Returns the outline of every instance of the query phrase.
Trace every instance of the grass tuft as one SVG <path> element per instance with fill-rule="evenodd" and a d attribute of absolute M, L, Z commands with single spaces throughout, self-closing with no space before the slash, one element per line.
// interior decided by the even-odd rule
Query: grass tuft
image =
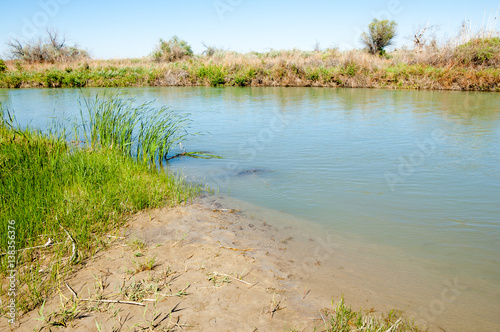
<path fill-rule="evenodd" d="M 324 311 L 325 319 L 325 331 L 330 332 L 348 332 L 352 331 L 375 332 L 404 332 L 416 332 L 423 331 L 413 324 L 413 323 L 402 317 L 402 312 L 396 311 L 392 311 L 386 316 L 380 318 L 369 312 L 364 314 L 362 311 L 355 311 L 351 309 L 351 307 L 346 305 L 342 297 L 333 311 L 327 310 Z"/>
<path fill-rule="evenodd" d="M 154 110 L 146 104 L 145 109 L 132 106 L 131 100 L 110 99 L 94 99 L 90 105 L 90 120 L 84 124 L 87 140 L 82 144 L 74 145 L 67 142 L 65 133 L 44 133 L 32 128 L 20 128 L 13 125 L 8 113 L 1 110 L 0 131 L 0 221 L 0 234 L 8 234 L 9 226 L 15 230 L 15 255 L 8 255 L 10 239 L 6 236 L 0 237 L 0 276 L 3 285 L 7 285 L 4 279 L 15 266 L 20 287 L 17 292 L 18 310 L 22 312 L 30 311 L 42 303 L 72 269 L 76 257 L 83 259 L 90 257 L 107 243 L 104 235 L 123 225 L 128 215 L 140 210 L 179 204 L 200 193 L 200 188 L 186 183 L 182 179 L 148 164 L 164 157 L 173 143 L 180 138 L 174 135 L 182 128 L 182 123 L 162 122 L 160 116 L 149 119 L 147 130 L 153 130 L 147 137 L 160 145 L 147 148 L 143 140 L 134 141 L 134 125 L 146 120 L 135 114 L 144 116 Z M 132 156 L 133 144 L 138 144 L 139 158 Z M 146 268 L 154 269 L 154 261 L 146 264 Z M 2 288 L 0 298 L 7 295 Z M 0 310 L 5 312 L 6 307 L 2 306 Z M 150 128 L 161 128 L 157 132 Z M 173 126 L 169 131 L 168 123 Z M 159 125 L 153 121 L 160 121 Z"/>

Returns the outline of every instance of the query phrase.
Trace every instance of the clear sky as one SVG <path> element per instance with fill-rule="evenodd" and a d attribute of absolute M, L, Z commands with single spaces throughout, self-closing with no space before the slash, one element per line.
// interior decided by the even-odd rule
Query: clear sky
<path fill-rule="evenodd" d="M 197 0 L 190 1 L 150 0 L 137 1 L 120 0 L 2 0 L 0 8 L 0 55 L 5 55 L 7 41 L 14 36 L 24 39 L 29 39 L 43 32 L 47 26 L 63 32 L 70 42 L 89 50 L 94 58 L 113 58 L 140 57 L 150 54 L 160 37 L 166 39 L 176 34 L 190 43 L 197 54 L 204 50 L 202 43 L 241 52 L 299 48 L 305 50 L 312 50 L 317 40 L 322 48 L 336 46 L 342 49 L 360 48 L 359 36 L 373 18 L 390 18 L 398 22 L 398 35 L 395 46 L 410 45 L 409 37 L 416 26 L 429 22 L 438 26 L 437 35 L 440 39 L 456 36 L 464 19 L 469 20 L 478 28 L 491 13 L 495 14 L 500 7 L 500 0 L 437 1 L 423 0 L 369 0 L 357 1 L 315 0 L 304 1 L 284 0 Z"/>

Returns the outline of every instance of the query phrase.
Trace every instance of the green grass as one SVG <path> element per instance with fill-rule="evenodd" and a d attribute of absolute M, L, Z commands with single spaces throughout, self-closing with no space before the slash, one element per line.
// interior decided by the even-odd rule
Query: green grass
<path fill-rule="evenodd" d="M 338 87 L 361 87 L 407 89 L 422 89 L 494 91 L 500 91 L 499 46 L 498 38 L 473 40 L 453 50 L 434 54 L 432 50 L 421 53 L 398 51 L 389 59 L 356 51 L 345 53 L 330 51 L 308 53 L 296 51 L 273 51 L 269 53 L 256 53 L 240 54 L 232 52 L 220 52 L 213 56 L 193 56 L 170 62 L 155 62 L 148 59 L 92 60 L 63 64 L 26 64 L 15 66 L 11 61 L 6 63 L 7 69 L 0 73 L 0 88 L 56 88 L 154 86 L 311 86 Z"/>
<path fill-rule="evenodd" d="M 397 332 L 410 331 L 414 332 L 423 331 L 402 316 L 401 312 L 392 311 L 384 317 L 378 317 L 370 313 L 364 313 L 361 311 L 354 311 L 351 307 L 346 305 L 343 298 L 342 298 L 333 312 L 325 311 L 325 331 L 332 332 L 347 332 L 352 331 L 375 332 L 382 332 L 386 331 Z"/>
<path fill-rule="evenodd" d="M 67 143 L 65 132 L 46 133 L 30 128 L 17 128 L 4 118 L 0 123 L 0 234 L 7 234 L 9 220 L 15 220 L 15 238 L 17 250 L 43 245 L 50 239 L 55 245 L 45 248 L 24 250 L 17 253 L 17 266 L 19 286 L 17 297 L 18 309 L 25 312 L 38 306 L 71 269 L 73 238 L 80 260 L 89 257 L 105 245 L 104 235 L 123 225 L 127 216 L 139 210 L 183 203 L 198 194 L 200 187 L 190 185 L 175 175 L 158 170 L 154 164 L 167 153 L 172 144 L 179 141 L 183 136 L 177 136 L 183 122 L 168 122 L 169 115 L 161 108 L 158 116 L 147 121 L 141 118 L 130 117 L 131 114 L 144 114 L 142 108 L 132 107 L 132 101 L 112 98 L 96 99 L 89 103 L 91 121 L 85 124 L 86 141 L 78 144 Z M 144 142 L 137 144 L 131 128 L 142 120 L 142 129 L 156 145 L 146 148 Z M 3 254 L 0 258 L 0 274 L 5 276 L 9 268 L 7 256 Z M 3 235 L 0 239 L 0 253 L 6 253 L 8 249 L 8 237 Z M 6 296 L 6 282 L 2 282 L 0 297 Z M 139 157 L 132 150 L 133 145 L 138 147 Z M 155 110 L 149 104 L 147 112 Z M 171 131 L 167 131 L 169 123 Z"/>
<path fill-rule="evenodd" d="M 364 312 L 362 310 L 354 311 L 350 306 L 346 305 L 343 298 L 341 298 L 334 310 L 326 309 L 319 311 L 323 320 L 323 324 L 318 328 L 313 329 L 315 330 L 329 332 L 421 332 L 426 331 L 417 326 L 411 321 L 403 317 L 402 311 L 390 311 L 386 316 L 374 315 L 372 311 Z M 292 329 L 287 332 L 297 332 L 300 330 Z"/>

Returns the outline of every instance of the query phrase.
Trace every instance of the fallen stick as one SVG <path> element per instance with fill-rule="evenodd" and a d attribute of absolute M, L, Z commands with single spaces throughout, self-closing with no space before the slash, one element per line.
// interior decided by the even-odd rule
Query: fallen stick
<path fill-rule="evenodd" d="M 125 237 L 121 237 L 117 236 L 107 235 L 108 238 L 112 238 L 125 239 Z"/>
<path fill-rule="evenodd" d="M 114 300 L 110 300 L 84 299 L 78 299 L 76 300 L 83 301 L 93 302 L 108 303 L 124 304 L 141 306 L 146 306 L 145 304 L 137 302 L 129 301 Z"/>
<path fill-rule="evenodd" d="M 60 226 L 64 231 L 67 235 L 70 240 L 71 240 L 72 244 L 72 254 L 70 260 L 71 263 L 75 263 L 78 258 L 78 254 L 77 243 L 75 239 L 73 237 L 65 228 L 60 225 Z"/>
<path fill-rule="evenodd" d="M 65 284 L 66 286 L 70 291 L 77 301 L 95 302 L 104 303 L 109 303 L 124 304 L 142 306 L 146 306 L 145 304 L 137 302 L 129 301 L 114 300 L 94 299 L 79 299 L 77 294 L 75 290 L 70 286 L 66 283 Z"/>
<path fill-rule="evenodd" d="M 211 209 L 210 211 L 214 212 L 227 213 L 233 213 L 241 211 L 240 209 Z"/>
<path fill-rule="evenodd" d="M 245 251 L 243 252 L 255 250 L 254 248 L 242 249 L 229 247 L 221 246 L 221 248 L 228 249 L 235 251 Z"/>
<path fill-rule="evenodd" d="M 17 250 L 15 251 L 20 252 L 33 249 L 43 248 L 47 248 L 52 246 L 55 245 L 63 244 L 65 242 L 60 242 L 54 243 L 49 237 L 49 239 L 46 244 L 38 246 L 30 247 Z M 7 253 L 1 253 L 0 256 L 3 256 L 9 254 Z"/>
<path fill-rule="evenodd" d="M 220 273 L 214 272 L 215 275 L 225 276 L 235 280 L 238 281 L 239 281 L 248 285 L 252 286 L 252 284 L 243 280 L 233 277 L 229 275 Z"/>

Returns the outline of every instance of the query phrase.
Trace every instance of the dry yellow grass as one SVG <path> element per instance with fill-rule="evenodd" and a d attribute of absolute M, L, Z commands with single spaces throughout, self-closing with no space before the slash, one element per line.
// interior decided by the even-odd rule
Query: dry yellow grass
<path fill-rule="evenodd" d="M 354 50 L 341 52 L 335 49 L 313 52 L 305 52 L 298 50 L 271 51 L 267 53 L 249 53 L 243 54 L 227 51 L 218 51 L 211 56 L 198 55 L 174 62 L 157 62 L 148 57 L 134 59 L 84 60 L 66 63 L 21 63 L 7 60 L 8 71 L 0 76 L 0 87 L 108 87 L 131 86 L 194 86 L 198 85 L 253 86 L 297 86 L 385 88 L 495 91 L 500 91 L 500 56 L 493 54 L 490 60 L 482 65 L 461 63 L 456 55 L 456 48 L 449 46 L 440 47 L 427 47 L 420 50 L 397 50 L 384 57 L 369 54 L 360 50 Z"/>

